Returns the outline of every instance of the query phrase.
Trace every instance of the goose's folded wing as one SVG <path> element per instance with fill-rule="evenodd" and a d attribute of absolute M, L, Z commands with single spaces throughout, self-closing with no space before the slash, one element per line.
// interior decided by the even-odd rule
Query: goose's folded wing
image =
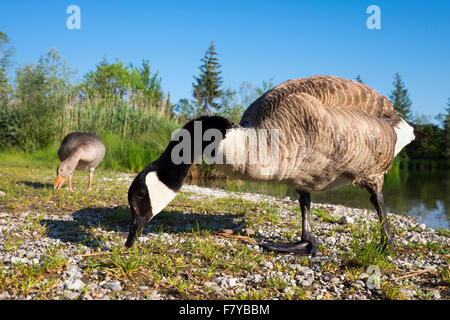
<path fill-rule="evenodd" d="M 383 119 L 393 126 L 400 122 L 401 119 L 399 113 L 395 111 L 391 102 L 385 97 L 376 91 L 363 84 L 350 80 L 332 76 L 319 75 L 306 78 L 289 80 L 284 82 L 268 91 L 249 106 L 243 116 L 240 124 L 245 127 L 255 126 L 257 127 L 268 118 L 276 116 L 278 107 L 282 104 L 287 97 L 300 94 L 307 94 L 315 98 L 320 101 L 323 107 L 331 109 L 355 109 L 375 117 Z"/>

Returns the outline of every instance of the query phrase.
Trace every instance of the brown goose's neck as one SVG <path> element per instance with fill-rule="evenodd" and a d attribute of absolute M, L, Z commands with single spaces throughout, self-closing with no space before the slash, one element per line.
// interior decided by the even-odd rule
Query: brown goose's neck
<path fill-rule="evenodd" d="M 67 175 L 71 175 L 75 169 L 82 156 L 82 150 L 79 148 L 75 148 L 66 159 L 62 161 L 60 165 L 64 165 L 65 167 L 69 169 L 69 171 L 67 174 Z"/>

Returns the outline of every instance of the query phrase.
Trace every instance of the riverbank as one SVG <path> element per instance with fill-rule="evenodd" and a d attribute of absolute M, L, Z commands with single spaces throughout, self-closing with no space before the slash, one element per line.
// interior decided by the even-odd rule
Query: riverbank
<path fill-rule="evenodd" d="M 443 228 L 450 229 L 450 195 L 449 191 L 450 171 L 401 171 L 396 174 L 386 174 L 383 187 L 384 203 L 388 212 L 394 212 L 399 215 L 414 217 L 417 221 L 435 229 Z M 206 187 L 213 187 L 232 191 L 258 193 L 282 198 L 289 197 L 294 200 L 298 200 L 298 192 L 294 189 L 282 184 L 274 182 L 248 182 L 227 178 L 229 179 L 213 179 L 197 180 L 194 184 Z M 311 198 L 314 203 L 331 204 L 337 204 L 359 209 L 373 209 L 367 191 L 356 186 L 348 185 L 334 190 L 322 192 L 313 192 Z"/>
<path fill-rule="evenodd" d="M 314 258 L 275 254 L 263 251 L 258 244 L 265 241 L 295 241 L 300 238 L 298 203 L 289 198 L 283 199 L 267 196 L 186 185 L 172 203 L 145 228 L 137 246 L 127 250 L 123 245 L 128 229 L 129 213 L 126 194 L 134 175 L 110 171 L 98 170 L 95 175 L 93 193 L 81 192 L 87 183 L 87 174 L 76 172 L 73 181 L 75 192 L 70 194 L 66 187 L 58 192 L 51 190 L 55 170 L 0 167 L 0 256 L 0 299 L 269 299 L 449 299 L 449 257 L 450 237 L 447 229 L 435 230 L 417 222 L 414 218 L 388 214 L 395 237 L 396 248 L 390 256 L 379 255 L 376 249 L 377 218 L 374 211 L 334 205 L 312 204 L 312 227 L 320 243 L 320 254 Z"/>

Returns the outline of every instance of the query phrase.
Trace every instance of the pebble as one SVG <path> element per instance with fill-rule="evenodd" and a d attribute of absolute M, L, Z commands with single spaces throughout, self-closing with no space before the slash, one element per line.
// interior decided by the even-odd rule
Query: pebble
<path fill-rule="evenodd" d="M 234 287 L 238 285 L 238 279 L 231 277 L 218 277 L 214 279 L 214 283 L 215 282 L 221 286 L 226 287 Z"/>
<path fill-rule="evenodd" d="M 353 224 L 354 222 L 354 218 L 347 216 L 342 216 L 340 220 L 341 223 L 344 224 Z"/>
<path fill-rule="evenodd" d="M 296 281 L 297 280 L 299 285 L 303 287 L 307 287 L 311 286 L 314 281 L 314 271 L 308 267 L 303 267 L 300 272 L 299 276 L 296 277 Z"/>
<path fill-rule="evenodd" d="M 367 273 L 361 273 L 358 275 L 358 279 L 361 280 L 367 279 L 369 276 Z"/>
<path fill-rule="evenodd" d="M 77 291 L 81 290 L 84 286 L 85 285 L 83 281 L 80 278 L 76 277 L 71 277 L 65 281 L 65 287 L 69 290 L 73 290 Z"/>
<path fill-rule="evenodd" d="M 263 277 L 259 274 L 254 274 L 249 277 L 252 281 L 253 281 L 257 283 L 261 281 Z"/>
<path fill-rule="evenodd" d="M 330 282 L 333 283 L 338 283 L 342 280 L 338 277 L 334 277 L 332 278 L 331 278 Z"/>
<path fill-rule="evenodd" d="M 11 265 L 12 264 L 17 264 L 21 263 L 26 264 L 28 261 L 29 260 L 25 258 L 15 257 L 16 256 L 10 258 Z"/>
<path fill-rule="evenodd" d="M 359 280 L 357 281 L 352 283 L 351 286 L 358 288 L 363 288 L 365 287 L 365 283 L 363 281 Z"/>
<path fill-rule="evenodd" d="M 79 265 L 74 264 L 70 264 L 67 269 L 66 272 L 69 276 L 76 276 L 81 274 L 81 269 L 77 266 Z"/>
<path fill-rule="evenodd" d="M 284 288 L 283 292 L 288 295 L 290 295 L 294 294 L 294 290 L 290 287 L 285 287 L 287 288 Z"/>
<path fill-rule="evenodd" d="M 428 227 L 424 224 L 420 224 L 418 227 L 420 230 L 425 231 L 427 228 Z"/>
<path fill-rule="evenodd" d="M 402 298 L 408 299 L 408 300 L 413 298 L 414 294 L 412 290 L 407 289 L 403 288 L 401 288 L 399 292 L 400 292 L 400 294 L 404 297 Z"/>
<path fill-rule="evenodd" d="M 431 290 L 427 290 L 426 293 L 427 294 L 433 298 L 433 299 L 437 300 L 441 299 L 441 296 L 438 290 L 433 289 Z"/>
<path fill-rule="evenodd" d="M 122 289 L 122 287 L 119 281 L 117 280 L 114 281 L 106 282 L 102 284 L 102 287 L 105 289 L 113 291 L 121 291 Z"/>
<path fill-rule="evenodd" d="M 149 300 L 161 300 L 164 298 L 155 290 L 146 298 Z"/>
<path fill-rule="evenodd" d="M 417 244 L 426 244 L 426 240 L 423 239 L 423 238 L 416 234 L 412 234 L 406 238 L 406 241 Z"/>
<path fill-rule="evenodd" d="M 262 261 L 264 262 L 262 264 L 264 268 L 269 269 L 273 269 L 273 263 L 269 261 Z"/>
<path fill-rule="evenodd" d="M 237 280 L 236 278 L 229 278 L 228 281 L 228 286 L 232 287 L 236 286 L 238 281 Z"/>

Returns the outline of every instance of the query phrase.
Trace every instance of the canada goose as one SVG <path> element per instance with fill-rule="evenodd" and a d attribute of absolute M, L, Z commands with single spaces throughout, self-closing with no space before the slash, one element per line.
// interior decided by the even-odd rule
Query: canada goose
<path fill-rule="evenodd" d="M 227 161 L 216 166 L 227 174 L 247 181 L 274 181 L 288 185 L 298 190 L 302 219 L 301 242 L 280 244 L 267 243 L 263 245 L 266 249 L 282 252 L 291 252 L 303 255 L 313 255 L 318 251 L 317 242 L 310 226 L 310 214 L 311 192 L 329 190 L 348 184 L 354 184 L 367 190 L 380 220 L 383 237 L 382 244 L 391 247 L 392 237 L 384 208 L 382 189 L 385 173 L 391 168 L 395 155 L 414 139 L 413 128 L 406 123 L 393 108 L 392 103 L 379 93 L 363 84 L 337 77 L 321 75 L 286 81 L 268 91 L 249 106 L 238 125 L 218 116 L 204 117 L 188 122 L 184 127 L 195 139 L 195 122 L 200 122 L 202 136 L 210 129 L 220 130 L 224 137 L 219 143 L 213 158 L 233 158 L 241 161 Z M 164 208 L 175 196 L 180 189 L 188 172 L 190 164 L 175 164 L 171 156 L 177 145 L 177 138 L 172 140 L 162 155 L 139 173 L 129 188 L 128 198 L 132 217 L 126 246 L 130 246 L 145 224 Z M 265 140 L 267 146 L 270 140 L 278 140 L 278 152 L 269 152 L 252 164 L 246 154 L 252 146 L 248 139 L 249 133 L 261 129 L 276 131 L 279 135 Z M 206 149 L 204 140 L 200 150 L 193 149 L 192 160 Z"/>
<path fill-rule="evenodd" d="M 82 170 L 89 169 L 89 179 L 87 191 L 91 191 L 93 175 L 94 170 L 101 162 L 105 154 L 105 146 L 98 136 L 92 133 L 72 132 L 64 138 L 58 152 L 58 156 L 61 161 L 57 168 L 57 177 L 53 189 L 60 188 L 68 177 L 69 188 L 70 192 L 73 192 L 72 185 L 72 176 L 74 170 Z"/>

